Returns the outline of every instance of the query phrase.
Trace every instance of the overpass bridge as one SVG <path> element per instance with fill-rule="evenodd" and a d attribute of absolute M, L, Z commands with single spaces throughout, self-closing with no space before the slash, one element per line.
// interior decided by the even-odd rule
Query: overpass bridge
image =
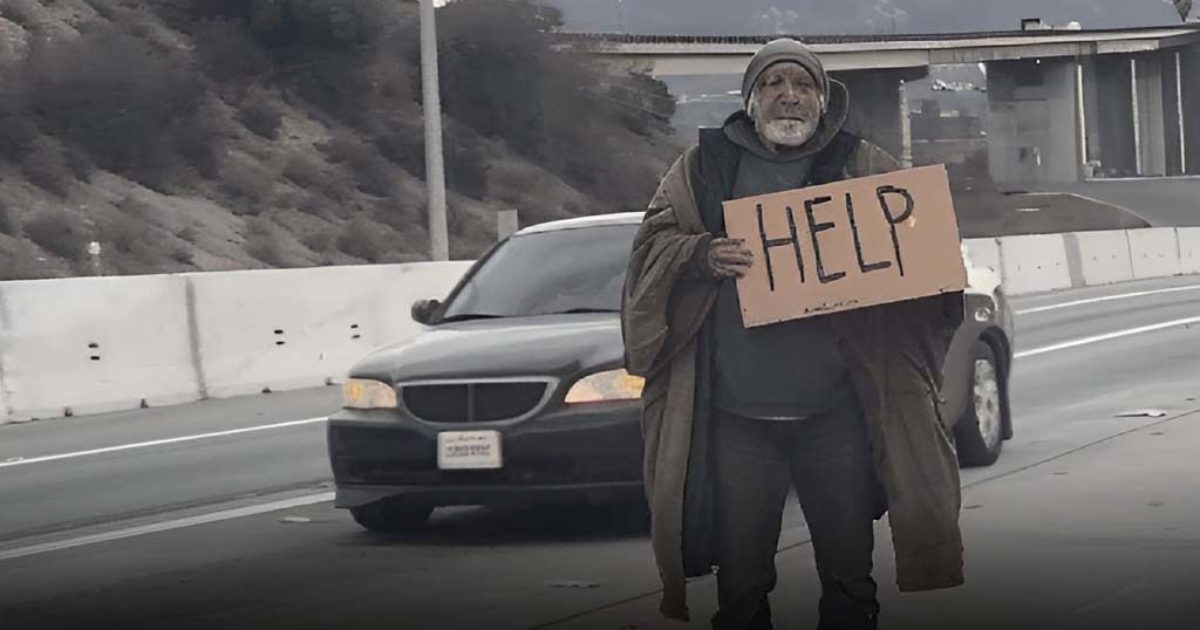
<path fill-rule="evenodd" d="M 852 96 L 851 126 L 901 156 L 912 155 L 903 84 L 927 76 L 931 65 L 982 64 L 986 67 L 989 107 L 988 154 L 992 178 L 1002 184 L 1025 186 L 1083 181 L 1098 172 L 1113 176 L 1155 177 L 1200 174 L 1200 25 L 1104 30 L 1056 30 L 1035 23 L 1029 30 L 922 35 L 854 36 L 799 36 L 823 57 L 832 75 L 849 85 Z M 601 57 L 625 68 L 663 78 L 709 75 L 740 75 L 749 57 L 773 36 L 655 36 L 579 33 L 559 35 L 560 47 Z"/>

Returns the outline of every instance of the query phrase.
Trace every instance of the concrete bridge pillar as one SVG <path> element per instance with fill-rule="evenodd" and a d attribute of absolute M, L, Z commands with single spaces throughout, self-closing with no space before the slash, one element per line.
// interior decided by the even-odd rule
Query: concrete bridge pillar
<path fill-rule="evenodd" d="M 1155 53 L 1129 57 L 1133 82 L 1134 132 L 1138 148 L 1137 159 L 1137 174 L 1143 176 L 1164 176 L 1168 174 L 1167 130 L 1168 106 L 1173 105 L 1163 96 L 1168 83 L 1164 81 L 1164 65 L 1162 54 Z"/>
<path fill-rule="evenodd" d="M 1137 138 L 1140 132 L 1134 122 L 1133 65 L 1128 57 L 1119 55 L 1086 58 L 1083 65 L 1084 101 L 1085 115 L 1087 119 L 1087 161 L 1100 165 L 1094 175 L 1101 177 L 1125 177 L 1138 175 L 1139 160 Z"/>
<path fill-rule="evenodd" d="M 847 122 L 846 129 L 875 143 L 901 161 L 907 153 L 911 157 L 911 138 L 908 128 L 902 89 L 902 83 L 922 78 L 928 74 L 927 68 L 903 68 L 905 69 L 848 71 L 830 73 L 834 78 L 846 84 L 850 95 L 850 114 Z"/>
<path fill-rule="evenodd" d="M 1176 50 L 1177 72 L 1177 81 L 1179 85 L 1180 118 L 1181 172 L 1185 174 L 1200 175 L 1200 46 L 1193 45 Z"/>
<path fill-rule="evenodd" d="M 1046 183 L 1064 183 L 1077 181 L 1082 177 L 1084 157 L 1087 153 L 1085 128 L 1083 72 L 1076 60 L 1047 59 L 991 62 L 987 65 L 990 115 L 988 134 L 989 164 L 993 180 L 1003 186 L 1020 187 Z"/>

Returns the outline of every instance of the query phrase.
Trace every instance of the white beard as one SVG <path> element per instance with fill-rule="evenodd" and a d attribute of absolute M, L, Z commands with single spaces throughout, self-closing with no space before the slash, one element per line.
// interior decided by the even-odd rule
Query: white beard
<path fill-rule="evenodd" d="M 804 121 L 788 119 L 784 119 L 755 124 L 762 138 L 773 145 L 788 147 L 797 147 L 801 146 L 810 140 L 816 132 L 818 124 L 815 120 Z"/>

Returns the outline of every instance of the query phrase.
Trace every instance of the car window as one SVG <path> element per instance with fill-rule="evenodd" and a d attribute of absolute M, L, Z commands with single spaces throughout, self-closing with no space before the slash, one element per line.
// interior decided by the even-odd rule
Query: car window
<path fill-rule="evenodd" d="M 626 268 L 637 225 L 621 225 L 564 230 L 515 236 L 497 248 L 492 254 L 467 280 L 448 306 L 443 318 L 450 321 L 475 317 L 516 317 L 563 313 L 619 311 Z"/>

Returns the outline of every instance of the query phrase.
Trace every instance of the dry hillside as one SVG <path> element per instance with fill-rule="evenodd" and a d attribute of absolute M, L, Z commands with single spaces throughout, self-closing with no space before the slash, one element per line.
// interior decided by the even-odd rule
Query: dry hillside
<path fill-rule="evenodd" d="M 425 258 L 424 165 L 415 3 L 374 0 L 0 0 L 0 279 L 12 279 L 409 261 Z M 453 256 L 474 257 L 493 241 L 496 209 L 518 208 L 525 224 L 563 217 L 641 207 L 677 148 L 666 124 L 674 104 L 663 85 L 644 76 L 615 76 L 588 60 L 554 53 L 544 35 L 560 26 L 559 14 L 522 0 L 460 0 L 438 11 Z M 92 241 L 101 244 L 98 258 L 87 252 Z"/>

